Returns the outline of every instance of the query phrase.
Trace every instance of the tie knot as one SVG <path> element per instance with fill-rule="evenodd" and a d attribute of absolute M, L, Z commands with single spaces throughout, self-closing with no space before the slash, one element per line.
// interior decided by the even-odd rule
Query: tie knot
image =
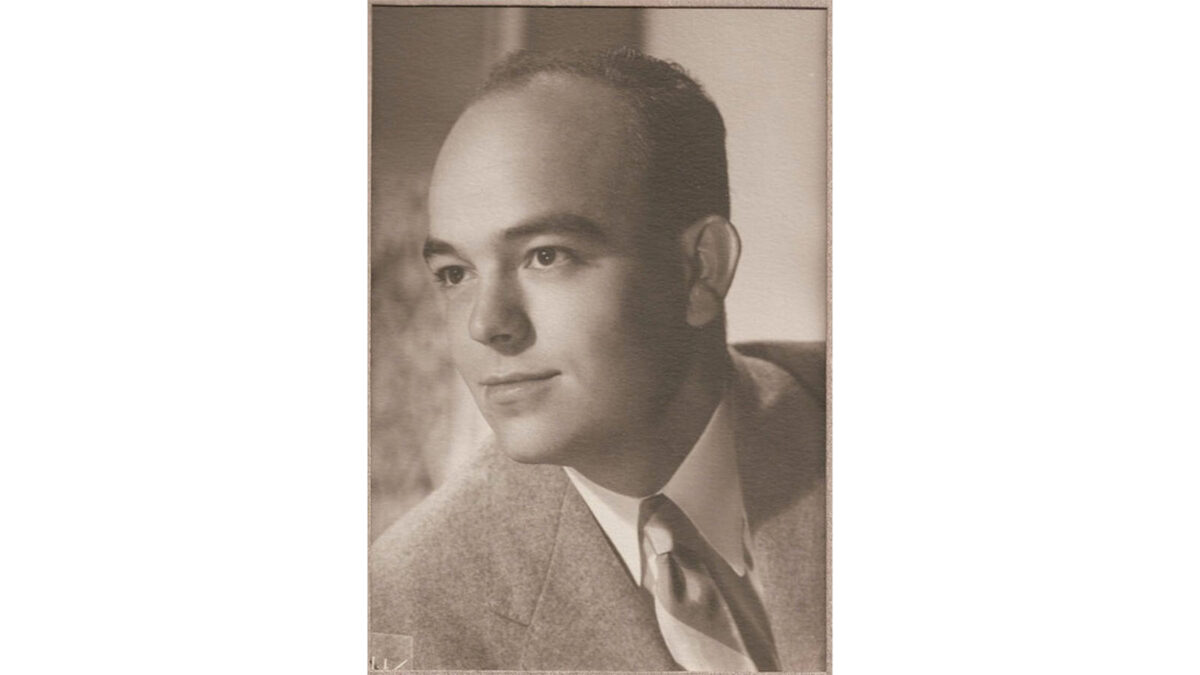
<path fill-rule="evenodd" d="M 659 494 L 646 499 L 642 504 L 643 536 L 653 553 L 661 555 L 672 551 L 679 547 L 692 548 L 691 543 L 695 536 L 694 526 L 680 508 L 666 496 Z"/>

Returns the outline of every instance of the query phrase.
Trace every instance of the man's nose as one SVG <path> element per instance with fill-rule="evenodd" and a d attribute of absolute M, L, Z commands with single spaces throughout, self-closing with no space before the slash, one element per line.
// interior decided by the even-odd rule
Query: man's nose
<path fill-rule="evenodd" d="M 533 330 L 523 304 L 521 290 L 514 281 L 506 279 L 491 279 L 481 284 L 469 319 L 469 334 L 475 341 L 505 353 L 516 353 L 526 348 L 531 341 Z"/>

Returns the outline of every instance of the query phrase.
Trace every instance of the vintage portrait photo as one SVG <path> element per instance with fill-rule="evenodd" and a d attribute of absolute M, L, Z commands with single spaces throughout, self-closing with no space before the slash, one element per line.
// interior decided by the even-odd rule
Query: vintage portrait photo
<path fill-rule="evenodd" d="M 70 668 L 117 673 L 271 673 L 590 674 L 1007 675 L 1014 673 L 1200 673 L 1200 545 L 1200 423 L 1200 198 L 1197 4 L 1043 2 L 1020 11 L 984 3 L 811 0 L 404 0 L 168 3 L 113 0 L 97 3 L 9 2 L 4 16 L 3 265 L 4 555 L 2 675 Z"/>
<path fill-rule="evenodd" d="M 823 5 L 775 8 L 432 7 L 377 4 L 371 7 L 369 664 L 372 670 L 828 671 L 828 485 L 829 9 Z"/>

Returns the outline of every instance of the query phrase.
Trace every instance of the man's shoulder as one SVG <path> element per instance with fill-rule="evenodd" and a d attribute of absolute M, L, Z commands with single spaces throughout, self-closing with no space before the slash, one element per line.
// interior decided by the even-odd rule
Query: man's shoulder
<path fill-rule="evenodd" d="M 826 408 L 825 347 L 823 343 L 801 342 L 755 342 L 733 345 L 731 350 L 736 375 L 734 390 L 735 406 L 742 431 L 763 441 L 764 449 L 798 453 L 811 460 L 823 460 L 826 422 Z"/>
<path fill-rule="evenodd" d="M 512 521 L 530 517 L 533 511 L 547 511 L 546 503 L 561 499 L 561 487 L 568 481 L 559 467 L 521 465 L 487 446 L 476 457 L 389 528 L 370 546 L 369 562 L 373 623 L 380 630 L 402 618 L 407 622 L 415 619 L 414 615 L 432 612 L 452 613 L 456 607 L 466 612 L 476 611 L 475 603 L 489 595 L 490 569 L 495 563 L 496 532 L 511 529 Z M 452 589 L 445 582 L 450 576 L 455 580 Z M 392 616 L 399 611 L 404 617 Z"/>
<path fill-rule="evenodd" d="M 519 644 L 519 625 L 504 618 L 504 607 L 494 600 L 508 582 L 496 573 L 496 564 L 514 565 L 508 531 L 517 526 L 509 522 L 550 510 L 544 504 L 562 496 L 555 483 L 568 481 L 559 469 L 520 465 L 488 447 L 380 536 L 369 550 L 370 620 L 371 632 L 409 636 L 412 640 L 414 669 L 489 669 L 512 663 Z"/>
<path fill-rule="evenodd" d="M 740 358 L 747 370 L 756 370 L 759 375 L 758 379 L 763 387 L 778 389 L 793 385 L 801 390 L 805 397 L 818 403 L 823 409 L 826 389 L 826 346 L 824 342 L 756 341 L 733 344 L 732 349 Z M 786 373 L 789 379 L 782 378 L 782 373 Z"/>
<path fill-rule="evenodd" d="M 485 453 L 480 453 L 451 474 L 447 481 L 429 494 L 419 503 L 395 522 L 371 545 L 372 560 L 385 556 L 409 555 L 408 550 L 416 547 L 415 543 L 434 543 L 448 540 L 446 529 L 469 527 L 476 516 L 485 510 L 484 505 L 487 467 L 491 460 Z"/>
<path fill-rule="evenodd" d="M 825 664 L 827 513 L 827 420 L 825 400 L 825 348 L 820 343 L 759 343 L 734 346 L 733 361 L 738 374 L 735 405 L 738 414 L 737 441 L 745 504 L 755 546 L 755 560 L 766 560 L 764 585 L 769 591 L 765 599 L 782 661 L 799 670 L 820 670 Z"/>
<path fill-rule="evenodd" d="M 743 486 L 760 517 L 786 510 L 803 512 L 805 521 L 823 522 L 826 446 L 825 347 L 820 343 L 757 342 L 732 346 L 736 375 L 734 406 Z"/>
<path fill-rule="evenodd" d="M 384 532 L 370 547 L 370 560 L 373 587 L 387 581 L 390 576 L 404 576 L 406 583 L 419 583 L 421 574 L 441 575 L 445 570 L 444 564 L 451 561 L 457 569 L 483 564 L 481 535 L 490 531 L 502 514 L 502 503 L 511 497 L 508 487 L 524 478 L 528 482 L 530 476 L 521 476 L 522 467 L 486 445 L 468 462 L 452 474 L 450 478 Z"/>
<path fill-rule="evenodd" d="M 421 589 L 433 586 L 442 565 L 452 559 L 458 568 L 482 564 L 481 553 L 475 545 L 479 540 L 477 534 L 487 516 L 486 472 L 491 458 L 483 455 L 476 458 L 387 529 L 370 547 L 369 562 L 371 593 L 372 599 L 404 597 L 416 604 L 414 597 L 421 595 Z"/>

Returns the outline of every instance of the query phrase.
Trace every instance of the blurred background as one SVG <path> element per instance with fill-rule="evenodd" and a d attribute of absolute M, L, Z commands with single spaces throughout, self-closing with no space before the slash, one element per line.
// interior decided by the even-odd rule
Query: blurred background
<path fill-rule="evenodd" d="M 730 342 L 758 339 L 824 340 L 826 329 L 826 132 L 827 12 L 820 9 L 694 9 L 443 7 L 376 7 L 372 9 L 370 424 L 370 536 L 372 540 L 440 483 L 481 444 L 489 430 L 453 368 L 436 331 L 433 292 L 420 252 L 424 235 L 426 185 L 441 142 L 491 65 L 515 49 L 603 48 L 625 45 L 680 64 L 703 85 L 725 117 L 733 219 L 743 238 L 743 254 L 727 303 Z"/>

